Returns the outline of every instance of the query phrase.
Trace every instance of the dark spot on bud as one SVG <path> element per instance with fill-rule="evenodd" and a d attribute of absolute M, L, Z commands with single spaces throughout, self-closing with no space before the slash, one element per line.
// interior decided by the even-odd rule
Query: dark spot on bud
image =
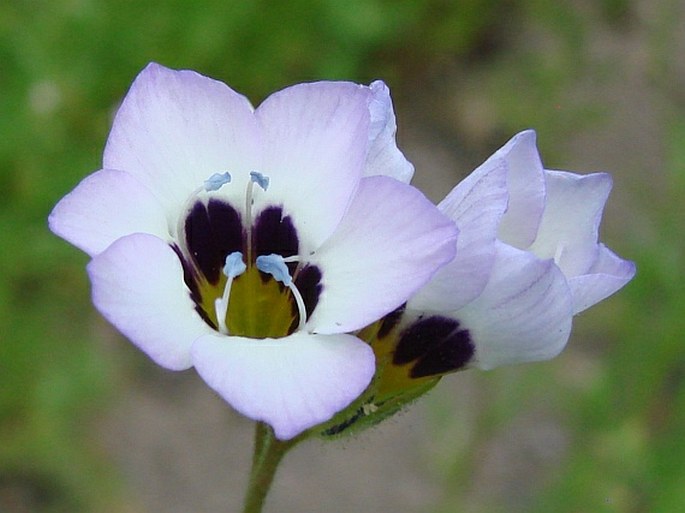
<path fill-rule="evenodd" d="M 475 349 L 470 339 L 468 330 L 460 330 L 455 332 L 423 357 L 419 359 L 410 372 L 411 378 L 418 378 L 438 375 L 456 371 L 464 367 L 471 360 L 474 355 Z"/>
<path fill-rule="evenodd" d="M 402 332 L 393 356 L 393 365 L 404 365 L 413 362 L 410 372 L 410 377 L 419 378 L 443 374 L 461 369 L 474 357 L 475 349 L 468 330 L 461 329 L 458 320 L 439 316 L 433 316 L 426 318 L 420 318 Z"/>
<path fill-rule="evenodd" d="M 377 334 L 377 339 L 382 339 L 389 335 L 392 331 L 399 323 L 405 311 L 406 303 L 405 303 L 393 311 L 387 314 L 380 322 L 380 326 L 379 330 Z"/>
<path fill-rule="evenodd" d="M 393 357 L 393 363 L 397 365 L 404 365 L 426 355 L 433 350 L 454 331 L 458 328 L 459 324 L 456 320 L 443 317 L 434 316 L 427 318 L 420 318 L 415 322 L 409 326 L 402 332 Z"/>

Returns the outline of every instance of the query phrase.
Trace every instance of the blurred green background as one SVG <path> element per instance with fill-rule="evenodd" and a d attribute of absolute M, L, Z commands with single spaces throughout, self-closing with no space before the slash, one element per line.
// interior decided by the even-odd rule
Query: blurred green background
<path fill-rule="evenodd" d="M 113 113 L 134 76 L 149 61 L 195 70 L 227 82 L 257 103 L 270 92 L 299 81 L 319 79 L 386 80 L 394 94 L 402 147 L 417 166 L 417 184 L 436 200 L 519 129 L 536 127 L 546 167 L 614 173 L 615 187 L 604 218 L 603 240 L 621 255 L 638 261 L 638 277 L 623 291 L 576 319 L 569 349 L 552 362 L 449 377 L 411 413 L 321 456 L 316 449 L 282 469 L 269 511 L 309 511 L 296 496 L 313 494 L 326 511 L 523 512 L 676 512 L 685 505 L 685 303 L 683 294 L 685 203 L 685 9 L 679 0 L 628 1 L 384 0 L 200 1 L 8 0 L 0 6 L 0 512 L 68 512 L 231 511 L 211 504 L 239 504 L 243 481 L 233 490 L 228 476 L 247 474 L 248 447 L 236 442 L 215 470 L 219 485 L 201 492 L 192 509 L 168 492 L 190 481 L 194 471 L 182 456 L 213 453 L 190 434 L 206 429 L 250 431 L 244 421 L 205 413 L 226 410 L 188 372 L 180 377 L 159 371 L 101 321 L 90 304 L 84 254 L 48 233 L 45 220 L 52 206 L 82 178 L 98 168 Z M 380 473 L 341 489 L 345 463 L 361 457 L 357 474 Z M 315 481 L 294 481 L 299 476 L 320 456 L 331 467 Z M 142 416 L 154 432 L 154 454 L 136 445 Z M 172 430 L 172 420 L 192 416 L 192 430 Z M 159 477 L 144 464 L 151 458 L 161 461 Z M 201 405 L 187 412 L 187 398 L 201 397 Z M 396 465 L 412 482 L 386 473 Z M 154 408 L 139 400 L 152 389 Z"/>

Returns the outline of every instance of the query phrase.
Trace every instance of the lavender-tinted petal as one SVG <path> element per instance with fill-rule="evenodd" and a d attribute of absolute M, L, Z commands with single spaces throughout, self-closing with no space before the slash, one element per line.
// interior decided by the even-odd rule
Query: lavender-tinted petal
<path fill-rule="evenodd" d="M 551 260 L 542 261 L 531 254 L 498 242 L 497 255 L 490 281 L 479 298 L 455 314 L 463 329 L 467 329 L 476 348 L 475 366 L 485 369 L 490 369 L 501 365 L 549 359 L 557 355 L 564 347 L 570 334 L 573 309 L 571 292 L 563 274 Z"/>
<path fill-rule="evenodd" d="M 368 143 L 369 112 L 367 106 L 370 93 L 367 88 L 346 82 L 320 82 L 293 86 L 269 96 L 255 111 L 264 139 L 264 159 L 261 171 L 270 177 L 270 186 L 267 193 L 255 195 L 255 211 L 260 210 L 263 198 L 273 205 L 283 205 L 287 215 L 291 215 L 301 237 L 302 252 L 315 249 L 329 237 L 343 216 L 362 174 Z"/>
<path fill-rule="evenodd" d="M 403 303 L 433 276 L 436 271 L 454 257 L 457 231 L 453 223 L 439 212 L 419 191 L 392 178 L 377 176 L 363 179 L 346 215 L 331 238 L 308 260 L 321 269 L 323 289 L 316 309 L 307 326 L 310 330 L 321 333 L 341 333 L 358 329 L 378 319 Z"/>
<path fill-rule="evenodd" d="M 382 81 L 378 80 L 369 85 L 372 95 L 369 105 L 371 123 L 369 129 L 369 148 L 364 171 L 364 176 L 382 175 L 389 176 L 405 183 L 409 183 L 414 173 L 414 166 L 409 162 L 398 148 L 396 142 L 396 133 L 397 129 L 395 115 L 388 87 Z"/>
<path fill-rule="evenodd" d="M 536 147 L 536 133 L 530 129 L 516 135 L 511 139 L 490 158 L 505 160 L 508 166 L 507 185 L 509 193 L 509 204 L 508 209 L 501 222 L 499 229 L 499 238 L 509 244 L 523 249 L 529 246 L 535 238 L 542 215 L 545 203 L 545 187 L 542 163 Z"/>
<path fill-rule="evenodd" d="M 199 338 L 192 347 L 193 363 L 201 377 L 233 407 L 247 417 L 267 423 L 272 426 L 277 437 L 283 440 L 291 439 L 307 429 L 330 419 L 333 415 L 347 406 L 359 396 L 369 384 L 375 371 L 375 359 L 370 346 L 351 335 L 310 335 L 299 332 L 282 339 L 251 339 L 239 337 L 226 337 L 215 333 Z"/>
<path fill-rule="evenodd" d="M 101 252 L 117 239 L 135 232 L 149 233 L 166 240 L 170 238 L 166 216 L 155 196 L 143 185 L 128 173 L 114 170 L 101 170 L 87 177 L 71 192 L 56 205 L 48 219 L 50 229 L 56 234 L 93 256 Z"/>
<path fill-rule="evenodd" d="M 587 274 L 573 277 L 568 280 L 573 295 L 574 305 L 574 314 L 579 313 L 616 292 L 629 282 L 635 276 L 636 268 L 633 262 L 622 259 L 601 243 L 599 249 L 599 256 Z"/>
<path fill-rule="evenodd" d="M 104 167 L 125 170 L 135 176 L 157 196 L 165 211 L 172 215 L 184 205 L 189 194 L 215 173 L 229 172 L 233 178 L 231 186 L 222 189 L 227 195 L 236 190 L 242 199 L 250 171 L 260 168 L 260 138 L 252 107 L 247 99 L 220 82 L 188 70 L 176 71 L 151 63 L 137 77 L 117 112 L 104 154 Z"/>
<path fill-rule="evenodd" d="M 102 315 L 123 334 L 158 364 L 172 370 L 182 370 L 191 367 L 190 348 L 196 337 L 213 332 L 195 311 L 195 305 L 183 280 L 183 270 L 177 255 L 167 243 L 150 234 L 133 234 L 119 239 L 92 260 L 87 269 L 91 280 L 93 302 Z"/>
<path fill-rule="evenodd" d="M 495 244 L 499 223 L 507 207 L 506 164 L 503 160 L 490 159 L 454 188 L 438 206 L 443 213 L 455 222 L 459 230 L 456 255 L 452 261 L 438 271 L 431 281 L 418 292 L 409 302 L 409 309 L 436 311 L 457 310 L 480 295 L 488 281 L 495 256 Z"/>
<path fill-rule="evenodd" d="M 603 173 L 584 175 L 558 171 L 545 171 L 547 187 L 547 202 L 536 240 L 529 249 L 541 258 L 553 258 L 567 277 L 585 274 L 595 262 L 599 255 L 598 232 L 603 209 L 611 189 L 612 183 L 610 175 Z"/>

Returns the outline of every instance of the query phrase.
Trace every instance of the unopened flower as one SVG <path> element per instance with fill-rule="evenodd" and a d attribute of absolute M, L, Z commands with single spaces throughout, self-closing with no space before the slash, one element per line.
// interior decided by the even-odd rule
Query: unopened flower
<path fill-rule="evenodd" d="M 385 400 L 407 394 L 411 397 L 444 374 L 470 367 L 490 369 L 501 365 L 552 358 L 562 350 L 569 338 L 573 316 L 619 290 L 635 275 L 635 265 L 619 257 L 598 241 L 598 231 L 603 209 L 611 188 L 611 177 L 604 173 L 585 175 L 544 169 L 537 151 L 534 131 L 526 131 L 518 134 L 450 192 L 437 207 L 455 222 L 460 230 L 456 257 L 400 309 L 387 317 L 366 337 L 373 345 L 380 362 L 385 362 L 375 398 Z"/>
<path fill-rule="evenodd" d="M 378 81 L 367 87 L 345 82 L 324 82 L 292 86 L 269 97 L 257 109 L 224 84 L 189 71 L 173 71 L 152 63 L 138 76 L 119 109 L 105 149 L 103 169 L 88 177 L 56 206 L 49 219 L 52 230 L 93 257 L 88 267 L 94 304 L 107 319 L 158 364 L 174 371 L 195 367 L 208 384 L 245 416 L 270 423 L 279 439 L 288 439 L 328 419 L 356 399 L 368 386 L 376 370 L 373 350 L 353 333 L 399 307 L 455 255 L 456 227 L 419 192 L 407 184 L 413 170 L 394 144 L 395 122 L 387 88 Z"/>

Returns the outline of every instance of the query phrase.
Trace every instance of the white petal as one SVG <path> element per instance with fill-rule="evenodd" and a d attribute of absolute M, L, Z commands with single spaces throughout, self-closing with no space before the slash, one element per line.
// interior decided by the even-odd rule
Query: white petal
<path fill-rule="evenodd" d="M 508 166 L 508 173 L 509 207 L 500 225 L 499 232 L 499 239 L 518 248 L 527 248 L 535 238 L 542 214 L 545 202 L 545 187 L 542 163 L 539 156 L 536 145 L 536 135 L 534 131 L 528 130 L 516 135 L 494 154 L 491 159 L 504 159 Z"/>
<path fill-rule="evenodd" d="M 570 278 L 569 285 L 573 294 L 574 304 L 574 314 L 581 312 L 616 292 L 626 284 L 634 277 L 636 269 L 634 263 L 620 258 L 601 243 L 599 249 L 599 257 L 587 274 Z"/>
<path fill-rule="evenodd" d="M 193 362 L 200 376 L 230 404 L 237 410 L 248 417 L 271 424 L 278 439 L 291 439 L 307 429 L 330 419 L 333 415 L 347 406 L 359 396 L 369 384 L 375 371 L 374 353 L 367 344 L 351 335 L 310 335 L 299 332 L 282 339 L 252 339 L 215 334 L 202 337 L 192 347 Z"/>
<path fill-rule="evenodd" d="M 271 95 L 258 107 L 256 114 L 263 132 L 265 157 L 262 172 L 271 178 L 269 191 L 261 197 L 272 204 L 283 204 L 287 213 L 292 216 L 300 238 L 301 251 L 307 252 L 319 246 L 334 230 L 344 213 L 361 177 L 368 144 L 369 111 L 367 107 L 370 95 L 368 88 L 338 81 L 296 85 Z"/>
<path fill-rule="evenodd" d="M 439 268 L 454 258 L 457 230 L 453 223 L 445 217 L 417 189 L 387 177 L 376 176 L 363 179 L 347 214 L 332 237 L 309 260 L 323 272 L 323 289 L 317 306 L 307 326 L 310 330 L 320 333 L 340 333 L 359 329 L 398 307 L 430 279 Z"/>
<path fill-rule="evenodd" d="M 396 120 L 389 89 L 382 81 L 378 80 L 370 84 L 372 98 L 369 107 L 371 118 L 369 133 L 370 144 L 364 172 L 364 176 L 382 175 L 389 176 L 405 183 L 409 183 L 414 173 L 414 167 L 397 147 L 395 138 L 397 129 Z"/>
<path fill-rule="evenodd" d="M 117 240 L 103 252 L 94 257 L 87 268 L 92 284 L 93 302 L 102 315 L 123 334 L 161 366 L 174 370 L 182 370 L 191 367 L 190 349 L 194 340 L 201 335 L 213 332 L 194 310 L 195 305 L 183 280 L 182 266 L 177 256 L 168 244 L 154 236 L 146 234 L 133 234 Z"/>
<path fill-rule="evenodd" d="M 571 294 L 563 274 L 551 260 L 542 261 L 528 253 L 498 242 L 498 250 L 491 280 L 480 297 L 454 315 L 469 332 L 476 347 L 475 365 L 483 369 L 489 369 L 502 365 L 530 361 L 544 360 L 556 356 L 564 347 L 570 334 L 572 317 L 572 301 Z"/>
<path fill-rule="evenodd" d="M 53 232 L 81 249 L 92 256 L 104 250 L 115 240 L 123 236 L 137 232 L 150 233 L 162 239 L 170 239 L 165 214 L 155 196 L 144 186 L 132 176 L 126 172 L 111 170 L 101 170 L 87 177 L 71 192 L 56 205 L 49 217 L 49 227 Z"/>
<path fill-rule="evenodd" d="M 229 171 L 234 178 L 229 190 L 234 191 L 243 199 L 249 171 L 259 169 L 259 135 L 252 107 L 247 99 L 232 90 L 224 84 L 190 71 L 174 71 L 152 62 L 136 78 L 117 113 L 104 153 L 104 168 L 124 170 L 134 175 L 156 195 L 173 222 L 178 210 L 184 205 L 189 194 L 214 173 Z"/>
<path fill-rule="evenodd" d="M 611 189 L 612 183 L 610 175 L 603 173 L 584 175 L 555 171 L 545 171 L 547 187 L 547 202 L 537 237 L 530 250 L 541 258 L 553 258 L 567 277 L 585 274 L 598 257 L 598 231 L 603 209 Z"/>
<path fill-rule="evenodd" d="M 408 308 L 418 310 L 457 310 L 480 295 L 488 281 L 495 256 L 495 244 L 499 223 L 507 207 L 506 163 L 499 159 L 490 159 L 455 187 L 438 206 L 441 211 L 456 223 L 459 230 L 456 255 L 452 261 L 438 271 L 429 283 L 425 286 L 409 301 Z"/>

